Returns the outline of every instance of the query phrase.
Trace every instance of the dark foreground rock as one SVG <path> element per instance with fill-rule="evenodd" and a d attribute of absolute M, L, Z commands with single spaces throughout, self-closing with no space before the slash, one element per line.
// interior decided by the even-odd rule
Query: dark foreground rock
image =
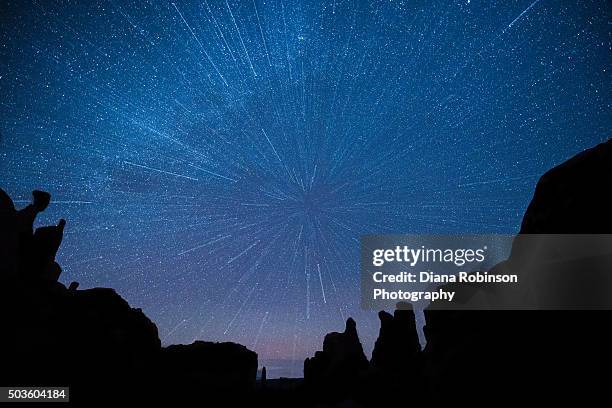
<path fill-rule="evenodd" d="M 415 376 L 410 371 L 414 370 L 414 363 L 419 357 L 421 349 L 417 333 L 414 313 L 408 305 L 400 305 L 401 307 L 396 310 L 393 315 L 384 311 L 379 312 L 380 325 L 380 332 L 373 349 L 371 363 L 372 367 L 382 373 L 403 373 L 404 375 Z"/>
<path fill-rule="evenodd" d="M 612 234 L 612 164 L 612 140 L 609 140 L 575 156 L 544 174 L 537 183 L 536 190 L 523 218 L 519 234 Z"/>
<path fill-rule="evenodd" d="M 349 317 L 344 332 L 333 332 L 326 335 L 323 344 L 323 350 L 315 353 L 314 357 L 306 359 L 304 363 L 304 377 L 305 383 L 314 394 L 325 395 L 324 400 L 336 401 L 341 400 L 357 391 L 356 385 L 361 383 L 369 365 L 358 336 L 355 321 Z"/>
<path fill-rule="evenodd" d="M 607 375 L 597 368 L 601 361 L 612 361 L 612 332 L 609 328 L 612 323 L 612 312 L 608 310 L 518 311 L 451 311 L 425 310 L 426 328 L 425 371 L 434 394 L 444 400 L 451 401 L 464 394 L 467 389 L 477 387 L 482 395 L 489 395 L 492 401 L 520 400 L 526 395 L 530 395 L 532 400 L 568 402 L 577 399 L 584 402 L 602 392 Z M 612 234 L 612 146 L 612 140 L 581 153 L 547 172 L 539 181 L 533 198 L 526 211 L 521 225 L 520 234 Z M 515 239 L 510 259 L 492 269 L 493 271 L 513 265 L 526 268 L 531 259 L 544 259 L 557 270 L 557 281 L 564 281 L 569 285 L 585 281 L 587 271 L 591 272 L 602 265 L 593 266 L 591 258 L 581 258 L 580 248 L 551 248 L 547 240 L 542 240 L 540 245 L 534 245 L 538 238 L 519 236 Z M 605 273 L 589 276 L 594 286 L 607 287 L 604 297 L 610 298 L 612 269 Z M 545 272 L 537 269 L 530 272 L 533 276 Z M 591 291 L 593 296 L 601 294 Z"/>
<path fill-rule="evenodd" d="M 74 402 L 114 402 L 125 401 L 150 402 L 186 400 L 210 404 L 222 401 L 226 404 L 241 403 L 254 393 L 257 364 L 257 354 L 238 344 L 201 342 L 191 344 L 162 347 L 155 324 L 139 309 L 133 308 L 112 289 L 102 288 L 78 290 L 78 283 L 70 284 L 70 290 L 56 280 L 61 270 L 54 258 L 63 236 L 64 220 L 56 226 L 33 229 L 33 222 L 37 214 L 45 209 L 49 202 L 48 194 L 36 191 L 32 204 L 18 211 L 8 196 L 0 190 L 0 328 L 0 386 L 70 386 L 70 399 Z"/>
<path fill-rule="evenodd" d="M 3 331 L 0 341 L 0 357 L 3 362 L 0 372 L 0 383 L 10 385 L 70 386 L 72 401 L 114 401 L 121 399 L 134 401 L 161 400 L 182 400 L 207 401 L 220 399 L 237 400 L 248 397 L 254 389 L 258 355 L 242 346 L 232 343 L 196 342 L 190 345 L 176 345 L 161 347 L 156 326 L 140 309 L 134 309 L 112 289 L 101 288 L 71 291 L 58 283 L 44 283 L 34 286 L 30 282 L 26 285 L 15 283 L 9 284 L 5 281 L 0 285 L 1 308 L 0 315 Z"/>
<path fill-rule="evenodd" d="M 404 303 L 392 314 L 380 312 L 381 327 L 369 367 L 352 387 L 342 384 L 342 389 L 348 389 L 344 400 L 360 406 L 406 406 L 419 403 L 454 404 L 486 403 L 490 406 L 544 402 L 580 403 L 585 406 L 607 394 L 608 362 L 612 361 L 612 312 L 605 310 L 577 311 L 465 311 L 425 310 L 427 344 L 423 352 L 418 349 L 413 313 Z M 541 179 L 523 220 L 520 233 L 525 234 L 583 234 L 612 233 L 612 142 L 608 141 L 584 152 L 546 173 Z M 582 282 L 581 276 L 592 266 L 589 259 L 582 259 L 568 247 L 564 251 L 544 246 L 533 246 L 534 239 L 522 240 L 520 234 L 515 240 L 510 258 L 492 270 L 525 265 L 535 258 L 544 258 L 554 264 L 559 253 L 572 261 L 558 263 L 564 273 L 571 272 L 570 282 Z M 603 294 L 610 298 L 612 270 L 604 275 L 596 275 Z M 333 388 L 337 377 L 327 376 L 327 388 Z M 329 403 L 321 393 L 319 401 Z M 308 374 L 316 377 L 317 371 L 313 370 Z M 316 382 L 318 378 L 310 378 L 310 383 Z"/>
<path fill-rule="evenodd" d="M 174 383 L 174 387 L 198 390 L 212 389 L 236 392 L 254 389 L 257 369 L 257 354 L 244 346 L 230 342 L 218 343 L 197 341 L 189 345 L 170 345 L 162 350 L 161 365 L 169 373 L 181 372 L 179 376 L 169 378 L 169 381 Z M 228 371 L 228 367 L 234 368 Z"/>
<path fill-rule="evenodd" d="M 111 289 L 78 290 L 75 283 L 68 289 L 56 281 L 61 269 L 54 259 L 63 232 L 64 222 L 36 234 L 30 221 L 48 205 L 48 197 L 38 191 L 31 205 L 18 212 L 6 194 L 0 190 L 0 385 L 71 386 L 72 401 L 105 402 L 129 401 L 164 403 L 187 400 L 199 402 L 203 406 L 407 406 L 421 403 L 452 404 L 486 403 L 491 406 L 562 402 L 590 406 L 607 393 L 609 363 L 612 359 L 612 313 L 608 311 L 425 311 L 427 346 L 419 351 L 412 309 L 402 304 L 393 314 L 380 312 L 381 330 L 370 361 L 365 357 L 354 320 L 348 320 L 344 331 L 327 334 L 322 349 L 304 363 L 304 381 L 278 380 L 256 386 L 257 355 L 239 344 L 198 342 L 161 348 L 156 326 L 138 309 L 133 308 Z M 611 141 L 576 156 L 543 176 L 525 215 L 520 232 L 529 234 L 612 233 L 609 191 L 612 180 Z M 508 263 L 522 262 L 543 249 L 522 245 L 518 236 Z M 547 256 L 556 252 L 546 247 Z"/>

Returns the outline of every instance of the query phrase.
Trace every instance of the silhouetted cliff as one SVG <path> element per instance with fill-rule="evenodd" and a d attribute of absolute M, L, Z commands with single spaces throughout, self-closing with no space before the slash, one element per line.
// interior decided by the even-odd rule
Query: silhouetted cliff
<path fill-rule="evenodd" d="M 465 311 L 461 312 L 426 310 L 426 373 L 433 392 L 442 400 L 455 401 L 466 389 L 475 384 L 494 400 L 505 394 L 504 401 L 521 400 L 529 392 L 533 401 L 570 400 L 578 398 L 584 402 L 595 395 L 594 390 L 602 390 L 604 376 L 595 368 L 599 361 L 610 361 L 612 354 L 609 346 L 612 342 L 612 332 L 608 327 L 612 322 L 612 313 L 608 311 Z M 551 234 L 612 233 L 612 200 L 609 194 L 612 189 L 612 140 L 579 154 L 546 173 L 539 181 L 533 198 L 526 211 L 520 230 L 521 234 Z M 533 246 L 534 239 L 524 240 L 517 236 L 510 259 L 494 268 L 503 268 L 508 262 L 524 266 L 529 259 L 546 257 L 549 262 L 554 262 L 556 253 L 572 259 L 571 248 L 564 248 L 563 252 L 544 246 Z M 569 269 L 575 274 L 581 274 L 589 269 L 590 261 L 576 258 Z M 601 285 L 609 286 L 609 275 L 597 277 Z M 567 263 L 558 263 L 565 269 L 562 273 L 567 272 Z M 520 390 L 518 395 L 509 389 Z"/>
<path fill-rule="evenodd" d="M 612 233 L 612 170 L 612 140 L 607 141 L 578 154 L 565 162 L 545 173 L 538 181 L 534 195 L 523 218 L 520 230 L 520 234 L 581 234 Z"/>

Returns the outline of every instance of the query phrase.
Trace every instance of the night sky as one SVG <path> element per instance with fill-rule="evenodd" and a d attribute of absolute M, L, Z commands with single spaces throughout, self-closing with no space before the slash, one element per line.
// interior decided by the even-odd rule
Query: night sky
<path fill-rule="evenodd" d="M 377 314 L 359 309 L 359 235 L 369 233 L 516 232 L 539 176 L 549 168 L 611 136 L 610 2 L 531 0 L 509 1 L 308 1 L 296 0 L 118 1 L 20 1 L 0 3 L 0 185 L 23 207 L 34 187 L 52 192 L 53 201 L 38 223 L 56 223 L 61 216 L 67 219 L 66 235 L 58 259 L 63 268 L 62 282 L 79 281 L 82 287 L 112 287 L 157 323 L 163 344 L 200 340 L 235 341 L 255 350 L 272 375 L 301 375 L 301 360 L 321 347 L 324 333 L 343 329 L 346 317 L 354 316 L 366 353 L 370 352 L 379 329 Z"/>

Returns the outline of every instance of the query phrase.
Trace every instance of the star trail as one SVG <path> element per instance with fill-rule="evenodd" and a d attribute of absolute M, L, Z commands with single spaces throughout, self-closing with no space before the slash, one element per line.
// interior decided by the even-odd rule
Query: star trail
<path fill-rule="evenodd" d="M 365 351 L 371 350 L 379 328 L 376 314 L 359 309 L 359 236 L 363 234 L 406 233 L 516 232 L 539 176 L 547 169 L 610 136 L 610 9 L 606 1 L 339 1 L 247 0 L 161 1 L 26 1 L 0 3 L 0 184 L 23 207 L 34 187 L 51 192 L 54 201 L 38 223 L 55 223 L 61 216 L 68 221 L 59 260 L 63 268 L 62 282 L 80 281 L 81 287 L 111 286 L 155 321 L 164 344 L 190 342 L 194 340 L 235 341 L 255 350 L 271 376 L 301 376 L 301 360 L 319 348 L 326 332 L 342 329 L 348 316 L 355 318 Z"/>

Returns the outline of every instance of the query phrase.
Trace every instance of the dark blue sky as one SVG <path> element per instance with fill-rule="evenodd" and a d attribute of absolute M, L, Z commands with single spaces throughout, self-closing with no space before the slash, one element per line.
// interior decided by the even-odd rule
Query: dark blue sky
<path fill-rule="evenodd" d="M 95 2 L 25 0 L 0 4 L 0 185 L 23 205 L 34 187 L 51 191 L 55 200 L 40 222 L 69 221 L 60 257 L 64 282 L 79 281 L 83 287 L 111 286 L 157 322 L 164 343 L 189 342 L 196 338 L 237 341 L 257 351 L 262 359 L 301 360 L 320 346 L 325 332 L 342 329 L 346 317 L 355 316 L 365 349 L 369 351 L 378 332 L 377 315 L 359 310 L 358 237 L 366 233 L 475 232 L 515 233 L 538 178 L 548 168 L 610 136 L 610 2 L 568 1 L 306 1 L 246 0 Z M 299 363 L 284 375 L 301 375 Z"/>

